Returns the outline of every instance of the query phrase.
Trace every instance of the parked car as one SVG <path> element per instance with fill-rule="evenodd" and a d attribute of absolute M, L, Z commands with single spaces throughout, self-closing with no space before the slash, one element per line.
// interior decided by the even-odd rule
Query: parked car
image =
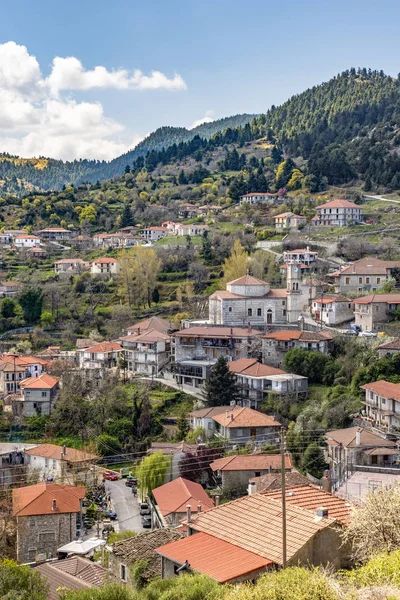
<path fill-rule="evenodd" d="M 132 488 L 137 486 L 137 480 L 134 478 L 130 479 L 127 479 L 125 483 L 126 486 Z"/>
<path fill-rule="evenodd" d="M 349 329 L 344 332 L 345 335 L 356 336 L 360 335 L 359 334 L 359 332 L 353 329 Z"/>
<path fill-rule="evenodd" d="M 141 521 L 143 528 L 151 528 L 152 524 L 152 520 L 150 515 L 144 515 L 143 517 L 142 515 Z"/>
<path fill-rule="evenodd" d="M 361 337 L 377 337 L 377 334 L 373 332 L 365 331 L 361 331 L 359 335 Z"/>
<path fill-rule="evenodd" d="M 151 511 L 150 506 L 146 503 L 141 503 L 140 506 L 140 510 L 139 512 L 141 516 L 147 515 L 151 515 Z"/>
<path fill-rule="evenodd" d="M 117 513 L 114 511 L 109 509 L 105 511 L 106 516 L 112 521 L 117 519 Z"/>
<path fill-rule="evenodd" d="M 103 479 L 111 481 L 115 481 L 119 479 L 119 477 L 117 473 L 112 471 L 106 471 L 104 472 L 103 473 Z"/>

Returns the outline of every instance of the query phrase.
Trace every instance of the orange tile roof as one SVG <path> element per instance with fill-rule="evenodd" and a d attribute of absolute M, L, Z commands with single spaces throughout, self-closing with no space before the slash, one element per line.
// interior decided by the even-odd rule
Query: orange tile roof
<path fill-rule="evenodd" d="M 65 447 L 66 452 L 64 453 L 64 446 L 60 446 L 53 444 L 42 444 L 34 448 L 25 451 L 25 454 L 33 456 L 38 456 L 58 460 L 65 460 L 72 463 L 77 462 L 92 461 L 98 458 L 96 455 L 72 448 L 68 447 Z"/>
<path fill-rule="evenodd" d="M 278 564 L 282 564 L 282 505 L 280 501 L 261 494 L 253 494 L 218 506 L 208 511 L 197 514 L 195 519 L 190 523 L 190 528 L 197 531 L 206 533 L 247 550 Z M 337 523 L 333 517 L 322 518 L 316 517 L 315 513 L 288 503 L 287 508 L 287 559 L 295 561 L 298 553 L 318 532 Z"/>
<path fill-rule="evenodd" d="M 400 350 L 400 338 L 381 344 L 380 345 L 375 347 L 375 350 L 385 350 L 383 349 L 392 350 Z"/>
<path fill-rule="evenodd" d="M 304 248 L 302 249 L 287 250 L 286 249 L 285 254 L 298 254 L 296 253 L 315 255 L 313 254 L 318 254 L 317 252 L 309 250 L 310 249 Z"/>
<path fill-rule="evenodd" d="M 133 342 L 154 343 L 160 341 L 169 341 L 170 337 L 169 335 L 160 331 L 156 329 L 147 329 L 143 333 L 130 335 L 121 337 L 120 340 L 125 341 Z"/>
<path fill-rule="evenodd" d="M 97 259 L 96 258 L 93 262 L 92 260 L 92 264 L 113 264 L 118 262 L 116 259 L 108 257 L 102 257 Z"/>
<path fill-rule="evenodd" d="M 275 288 L 271 288 L 268 294 L 266 295 L 270 298 L 286 298 L 287 296 L 287 290 L 285 289 Z"/>
<path fill-rule="evenodd" d="M 188 561 L 191 570 L 205 574 L 218 582 L 223 583 L 260 571 L 272 564 L 270 560 L 206 533 L 197 533 L 157 548 L 155 552 L 181 565 Z"/>
<path fill-rule="evenodd" d="M 181 513 L 186 512 L 186 506 L 190 505 L 193 512 L 197 512 L 197 508 L 200 501 L 203 510 L 210 509 L 214 505 L 213 501 L 207 494 L 201 485 L 180 477 L 151 491 L 161 512 L 165 516 L 177 512 Z"/>
<path fill-rule="evenodd" d="M 140 329 L 141 332 L 144 332 L 145 330 L 154 329 L 159 331 L 165 333 L 171 328 L 170 322 L 165 319 L 155 316 L 148 318 L 133 325 L 128 327 L 127 331 L 131 331 L 136 332 Z"/>
<path fill-rule="evenodd" d="M 377 303 L 400 304 L 400 293 L 395 294 L 374 294 L 355 299 L 355 304 L 368 305 L 368 304 Z"/>
<path fill-rule="evenodd" d="M 227 338 L 245 338 L 254 336 L 260 333 L 256 331 L 249 331 L 248 329 L 236 327 L 212 326 L 198 326 L 181 330 L 173 334 L 174 336 L 183 337 Z"/>
<path fill-rule="evenodd" d="M 325 491 L 309 485 L 295 485 L 286 487 L 286 500 L 287 504 L 291 504 L 301 508 L 313 511 L 320 507 L 324 507 L 328 509 L 328 515 L 334 518 L 345 526 L 349 525 L 352 517 L 352 505 L 347 501 Z M 261 492 L 264 496 L 281 500 L 282 490 L 265 491 Z"/>
<path fill-rule="evenodd" d="M 389 268 L 400 267 L 400 261 L 386 261 L 373 257 L 365 257 L 352 263 L 345 267 L 329 274 L 329 276 L 353 275 L 386 275 Z"/>
<path fill-rule="evenodd" d="M 18 517 L 50 514 L 71 513 L 80 513 L 80 502 L 85 496 L 86 492 L 86 488 L 66 485 L 60 485 L 52 483 L 40 483 L 35 485 L 18 488 L 12 490 L 13 509 L 13 515 Z M 57 510 L 53 510 L 53 500 L 56 500 Z"/>
<path fill-rule="evenodd" d="M 336 302 L 340 302 L 353 303 L 354 301 L 342 295 L 338 294 L 339 295 L 325 295 L 318 298 L 313 298 L 313 302 L 324 305 L 331 304 Z"/>
<path fill-rule="evenodd" d="M 387 399 L 391 398 L 396 400 L 400 400 L 400 383 L 394 383 L 388 382 L 384 380 L 378 380 L 378 381 L 370 383 L 361 386 L 360 385 L 361 389 L 373 391 L 380 396 Z"/>
<path fill-rule="evenodd" d="M 332 446 L 341 444 L 345 447 L 356 447 L 356 434 L 357 430 L 360 430 L 360 437 L 361 447 L 396 447 L 396 443 L 390 440 L 384 438 L 366 429 L 357 426 L 353 427 L 341 429 L 326 432 L 325 436 L 328 442 L 328 443 L 333 442 Z"/>
<path fill-rule="evenodd" d="M 14 238 L 17 240 L 20 239 L 41 239 L 37 236 L 31 235 L 20 235 Z"/>
<path fill-rule="evenodd" d="M 316 207 L 316 209 L 329 208 L 356 208 L 360 209 L 361 207 L 358 205 L 352 202 L 342 199 L 335 199 L 324 204 Z"/>
<path fill-rule="evenodd" d="M 273 469 L 281 471 L 281 456 L 278 454 L 255 454 L 251 455 L 241 455 L 229 456 L 217 459 L 210 464 L 211 469 L 214 471 L 257 471 Z M 285 469 L 290 470 L 293 466 L 290 454 L 285 454 Z"/>
<path fill-rule="evenodd" d="M 43 373 L 37 377 L 31 377 L 24 380 L 20 382 L 20 387 L 23 389 L 53 389 L 59 382 L 59 378 L 53 377 L 46 373 Z"/>
<path fill-rule="evenodd" d="M 6 362 L 14 364 L 14 357 L 15 359 L 15 364 L 23 366 L 28 366 L 38 364 L 45 366 L 47 363 L 47 361 L 35 356 L 26 355 L 22 356 L 19 356 L 15 354 L 9 353 L 5 353 L 0 357 L 0 362 Z"/>
<path fill-rule="evenodd" d="M 297 216 L 293 214 L 295 213 L 289 212 L 286 212 L 279 214 L 274 217 L 274 219 L 280 218 L 284 218 L 288 216 Z"/>
<path fill-rule="evenodd" d="M 236 407 L 231 410 L 221 414 L 213 416 L 213 420 L 225 427 L 230 428 L 257 427 L 279 427 L 282 425 L 273 417 L 247 407 Z"/>
<path fill-rule="evenodd" d="M 221 406 L 217 407 L 211 407 L 195 410 L 189 413 L 189 416 L 196 418 L 204 418 L 208 417 L 209 418 L 220 413 L 222 413 L 226 411 L 226 410 L 230 410 L 233 408 L 230 406 Z"/>
<path fill-rule="evenodd" d="M 246 275 L 231 281 L 226 284 L 229 285 L 252 285 L 250 286 L 259 285 L 263 285 L 261 286 L 269 285 L 268 283 L 264 281 L 254 277 L 250 275 Z"/>
<path fill-rule="evenodd" d="M 328 341 L 333 339 L 333 336 L 328 332 L 313 332 L 309 331 L 289 330 L 281 330 L 262 336 L 265 339 L 273 339 L 277 341 L 285 341 L 298 340 L 308 342 L 318 342 L 327 340 Z"/>
<path fill-rule="evenodd" d="M 287 373 L 284 370 L 260 363 L 256 359 L 248 358 L 229 362 L 228 365 L 229 369 L 234 373 L 254 377 L 267 377 L 272 375 L 285 374 Z"/>
<path fill-rule="evenodd" d="M 86 352 L 97 353 L 110 352 L 115 351 L 122 350 L 121 344 L 119 342 L 115 341 L 113 342 L 103 342 L 96 345 L 81 349 L 82 351 Z"/>

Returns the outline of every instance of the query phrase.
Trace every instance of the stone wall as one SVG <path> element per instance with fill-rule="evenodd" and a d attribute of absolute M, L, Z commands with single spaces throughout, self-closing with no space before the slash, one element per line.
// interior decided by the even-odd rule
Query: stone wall
<path fill-rule="evenodd" d="M 37 515 L 29 517 L 17 517 L 17 561 L 21 563 L 27 563 L 39 560 L 38 555 L 44 555 L 44 559 L 56 557 L 58 548 L 76 539 L 77 525 L 77 513 L 57 513 L 48 515 Z"/>

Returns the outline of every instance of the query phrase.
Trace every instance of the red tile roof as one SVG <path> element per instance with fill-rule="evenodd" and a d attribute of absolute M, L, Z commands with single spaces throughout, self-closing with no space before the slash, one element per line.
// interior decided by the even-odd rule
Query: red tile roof
<path fill-rule="evenodd" d="M 308 331 L 290 330 L 280 330 L 263 336 L 263 338 L 268 339 L 273 339 L 277 341 L 285 341 L 298 340 L 306 342 L 313 342 L 328 341 L 333 339 L 333 337 L 330 333 L 325 331 L 317 332 Z"/>
<path fill-rule="evenodd" d="M 188 561 L 191 570 L 207 575 L 218 582 L 223 583 L 260 571 L 271 565 L 271 561 L 231 543 L 224 541 L 206 533 L 198 533 L 155 549 L 159 554 L 181 565 Z"/>
<path fill-rule="evenodd" d="M 239 455 L 223 457 L 212 462 L 210 466 L 213 471 L 259 471 L 272 469 L 281 471 L 281 456 L 278 454 L 254 454 L 252 455 Z M 290 470 L 293 466 L 290 454 L 286 454 L 285 459 L 285 469 Z"/>
<path fill-rule="evenodd" d="M 360 209 L 361 207 L 354 203 L 343 199 L 335 199 L 324 204 L 316 207 L 316 209 L 329 208 L 356 208 Z"/>
<path fill-rule="evenodd" d="M 254 277 L 250 275 L 246 275 L 231 281 L 226 284 L 229 285 L 240 285 L 244 286 L 249 285 L 249 286 L 260 285 L 262 286 L 269 285 L 268 283 L 264 281 Z"/>
<path fill-rule="evenodd" d="M 183 337 L 216 338 L 245 338 L 254 336 L 260 333 L 256 331 L 249 331 L 248 329 L 235 327 L 211 326 L 210 327 L 204 326 L 198 326 L 196 327 L 192 327 L 181 330 L 173 334 L 174 336 Z"/>
<path fill-rule="evenodd" d="M 361 448 L 376 447 L 396 447 L 396 443 L 390 440 L 384 438 L 366 429 L 355 426 L 353 427 L 335 430 L 327 432 L 325 435 L 328 444 L 337 446 L 341 444 L 345 447 L 349 447 L 353 448 L 357 446 L 356 441 L 356 434 L 357 430 L 360 430 L 360 436 Z"/>
<path fill-rule="evenodd" d="M 108 257 L 102 257 L 97 259 L 96 258 L 93 262 L 92 260 L 92 264 L 114 264 L 118 262 L 116 259 Z"/>
<path fill-rule="evenodd" d="M 384 349 L 391 350 L 400 350 L 400 338 L 381 344 L 380 345 L 375 347 L 375 350 L 386 350 Z"/>
<path fill-rule="evenodd" d="M 344 275 L 387 275 L 388 269 L 400 267 L 400 261 L 386 261 L 373 257 L 366 257 L 359 260 L 355 261 L 349 265 L 333 273 L 330 273 L 329 276 L 338 277 Z"/>
<path fill-rule="evenodd" d="M 228 365 L 230 371 L 236 374 L 244 375 L 254 377 L 267 377 L 272 375 L 285 374 L 287 373 L 284 370 L 260 363 L 256 359 L 248 358 L 229 362 Z"/>
<path fill-rule="evenodd" d="M 375 382 L 369 383 L 361 386 L 360 385 L 361 389 L 373 391 L 380 396 L 387 399 L 391 398 L 400 401 L 400 383 L 394 383 L 388 382 L 384 380 L 380 380 Z"/>
<path fill-rule="evenodd" d="M 98 458 L 96 455 L 72 448 L 53 444 L 42 444 L 34 448 L 25 451 L 25 454 L 33 456 L 38 456 L 58 460 L 65 460 L 73 463 L 77 462 L 92 461 Z M 64 448 L 66 451 L 64 454 Z"/>
<path fill-rule="evenodd" d="M 121 337 L 120 340 L 125 341 L 133 342 L 154 343 L 160 341 L 169 341 L 170 337 L 169 335 L 160 331 L 156 329 L 150 329 L 143 332 L 144 333 L 137 334 L 133 334 L 126 336 Z"/>
<path fill-rule="evenodd" d="M 91 346 L 84 348 L 80 349 L 85 352 L 98 353 L 110 352 L 122 350 L 121 344 L 119 342 L 115 341 L 113 342 L 104 342 Z"/>
<path fill-rule="evenodd" d="M 355 304 L 368 305 L 374 303 L 400 304 L 400 293 L 395 294 L 374 294 L 355 299 Z"/>
<path fill-rule="evenodd" d="M 44 366 L 47 364 L 47 361 L 35 356 L 26 355 L 22 356 L 19 356 L 15 354 L 9 353 L 5 353 L 0 357 L 0 362 L 6 362 L 14 365 L 14 358 L 16 365 L 25 366 L 29 366 L 37 364 Z"/>
<path fill-rule="evenodd" d="M 161 512 L 165 516 L 177 512 L 182 513 L 186 512 L 186 506 L 190 505 L 193 512 L 197 512 L 197 507 L 200 502 L 202 506 L 202 510 L 206 510 L 212 508 L 214 504 L 213 501 L 207 494 L 201 485 L 180 477 L 151 491 Z"/>
<path fill-rule="evenodd" d="M 86 488 L 66 485 L 60 485 L 52 483 L 40 483 L 35 485 L 13 489 L 12 491 L 13 507 L 13 515 L 18 517 L 50 514 L 71 513 L 80 513 L 80 502 L 85 496 L 86 492 Z M 57 509 L 53 511 L 53 500 L 56 500 Z"/>
<path fill-rule="evenodd" d="M 313 302 L 320 304 L 326 305 L 328 304 L 332 304 L 336 302 L 340 302 L 353 303 L 354 301 L 342 295 L 338 294 L 339 295 L 325 295 L 318 298 L 313 298 Z"/>
<path fill-rule="evenodd" d="M 280 427 L 281 425 L 274 417 L 246 407 L 236 407 L 231 410 L 221 414 L 213 416 L 213 420 L 220 424 L 222 426 L 229 428 L 258 427 Z"/>
<path fill-rule="evenodd" d="M 313 511 L 320 507 L 324 507 L 328 509 L 328 516 L 334 518 L 345 526 L 349 525 L 352 515 L 352 505 L 347 501 L 329 493 L 310 485 L 295 485 L 286 487 L 286 500 L 287 504 L 291 504 L 301 508 Z M 281 499 L 282 490 L 276 490 L 270 491 L 267 490 L 260 493 L 270 498 Z"/>
<path fill-rule="evenodd" d="M 157 330 L 165 334 L 171 327 L 170 322 L 165 319 L 155 316 L 154 316 L 128 327 L 127 331 L 138 332 L 138 331 L 143 332 L 146 330 L 153 329 Z"/>
<path fill-rule="evenodd" d="M 24 380 L 20 382 L 20 387 L 23 389 L 53 389 L 59 382 L 59 378 L 53 377 L 46 373 L 43 373 L 37 377 L 31 377 Z"/>
<path fill-rule="evenodd" d="M 195 410 L 189 413 L 189 416 L 196 418 L 204 418 L 208 417 L 209 418 L 213 416 L 222 413 L 227 411 L 225 410 L 230 410 L 233 408 L 230 406 L 221 406 L 217 407 L 211 407 Z"/>

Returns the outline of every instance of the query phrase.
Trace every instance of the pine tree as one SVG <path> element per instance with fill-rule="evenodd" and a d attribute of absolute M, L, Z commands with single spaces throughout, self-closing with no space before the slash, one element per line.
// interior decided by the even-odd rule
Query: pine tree
<path fill-rule="evenodd" d="M 158 304 L 160 300 L 160 296 L 158 288 L 154 288 L 153 292 L 152 293 L 152 301 L 156 304 Z"/>
<path fill-rule="evenodd" d="M 182 169 L 179 174 L 178 179 L 178 183 L 181 185 L 186 185 L 188 182 L 184 172 L 183 169 Z"/>
<path fill-rule="evenodd" d="M 231 402 L 239 400 L 240 396 L 239 389 L 237 385 L 235 375 L 230 371 L 226 359 L 222 356 L 220 356 L 211 371 L 208 379 L 205 384 L 205 398 L 208 406 L 229 406 Z"/>
<path fill-rule="evenodd" d="M 130 166 L 128 165 L 126 165 L 124 170 L 125 174 L 129 174 L 131 171 Z"/>
<path fill-rule="evenodd" d="M 134 220 L 132 212 L 129 203 L 125 203 L 121 216 L 121 228 L 129 227 L 134 225 Z"/>
<path fill-rule="evenodd" d="M 282 153 L 280 149 L 276 146 L 273 146 L 272 150 L 271 151 L 271 157 L 275 165 L 279 164 L 282 160 Z"/>

